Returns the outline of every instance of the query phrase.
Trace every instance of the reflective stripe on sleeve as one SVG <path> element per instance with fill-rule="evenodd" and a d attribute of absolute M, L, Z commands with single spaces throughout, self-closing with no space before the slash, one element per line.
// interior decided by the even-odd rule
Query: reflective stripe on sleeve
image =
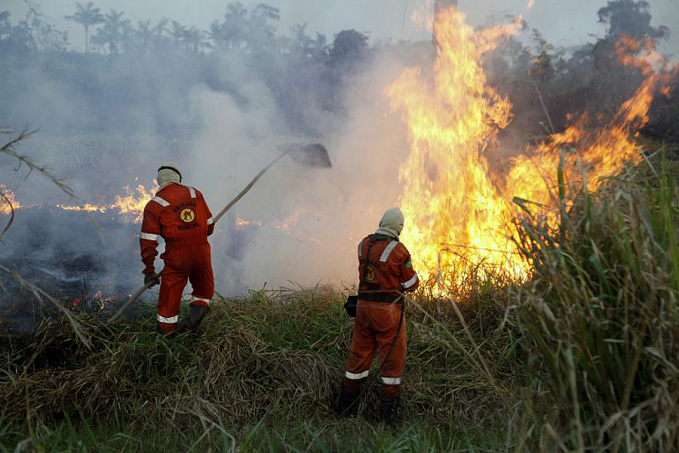
<path fill-rule="evenodd" d="M 207 220 L 207 224 L 210 225 L 214 224 L 214 220 L 213 217 L 211 217 Z"/>
<path fill-rule="evenodd" d="M 191 198 L 196 198 L 196 193 L 194 188 L 192 187 L 188 187 L 190 194 Z"/>
<path fill-rule="evenodd" d="M 197 297 L 193 297 L 192 300 L 192 302 L 201 301 L 207 303 L 209 305 L 211 301 L 210 299 L 200 298 Z"/>
<path fill-rule="evenodd" d="M 397 377 L 393 378 L 389 377 L 381 377 L 382 381 L 385 385 L 400 385 L 401 383 L 401 377 Z"/>
<path fill-rule="evenodd" d="M 346 371 L 346 377 L 349 379 L 355 380 L 362 379 L 367 377 L 369 373 L 369 370 L 364 371 L 364 372 L 356 374 Z"/>
<path fill-rule="evenodd" d="M 157 242 L 158 240 L 159 235 L 141 232 L 140 237 L 142 239 L 149 240 Z"/>
<path fill-rule="evenodd" d="M 391 253 L 394 249 L 399 243 L 398 241 L 391 241 L 385 249 L 380 258 L 380 262 L 386 262 Z"/>
<path fill-rule="evenodd" d="M 168 324 L 176 324 L 178 320 L 178 315 L 173 317 L 167 318 L 164 317 L 158 314 L 157 316 L 157 320 L 160 322 Z"/>
<path fill-rule="evenodd" d="M 414 275 L 411 279 L 405 282 L 402 282 L 401 284 L 405 289 L 409 288 L 414 285 L 417 281 L 418 280 L 418 276 L 416 275 Z"/>
<path fill-rule="evenodd" d="M 361 258 L 362 256 L 362 245 L 365 240 L 364 238 L 359 244 L 358 247 L 358 257 Z"/>
<path fill-rule="evenodd" d="M 153 200 L 150 201 L 154 201 L 158 203 L 162 206 L 165 207 L 169 206 L 170 203 L 163 199 L 157 196 L 151 199 Z"/>

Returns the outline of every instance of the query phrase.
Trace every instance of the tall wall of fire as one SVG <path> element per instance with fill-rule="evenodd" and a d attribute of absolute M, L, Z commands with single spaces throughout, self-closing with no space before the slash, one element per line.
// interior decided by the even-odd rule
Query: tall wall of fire
<path fill-rule="evenodd" d="M 436 22 L 437 24 L 436 18 L 441 12 L 449 8 L 458 8 L 458 0 L 435 0 L 434 16 L 435 20 L 434 21 L 433 37 L 433 42 L 437 47 L 436 28 Z"/>

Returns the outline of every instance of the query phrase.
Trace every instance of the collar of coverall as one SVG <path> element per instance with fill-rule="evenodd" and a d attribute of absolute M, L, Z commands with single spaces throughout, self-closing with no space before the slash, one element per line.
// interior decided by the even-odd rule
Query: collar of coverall
<path fill-rule="evenodd" d="M 158 192 L 168 186 L 174 184 L 182 186 L 183 185 L 177 182 L 172 181 L 164 184 L 157 189 L 157 193 Z"/>
<path fill-rule="evenodd" d="M 396 240 L 399 240 L 399 235 L 395 233 L 395 231 L 387 227 L 379 227 L 375 232 L 375 234 L 383 235 L 388 236 Z"/>

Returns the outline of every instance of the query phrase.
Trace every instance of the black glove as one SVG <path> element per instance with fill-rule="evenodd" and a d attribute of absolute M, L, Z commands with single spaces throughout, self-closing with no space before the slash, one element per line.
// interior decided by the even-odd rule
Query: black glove
<path fill-rule="evenodd" d="M 149 283 L 149 282 L 153 282 L 149 288 L 158 285 L 160 281 L 160 277 L 155 275 L 154 273 L 146 273 L 148 274 L 144 274 L 144 283 L 145 285 Z"/>

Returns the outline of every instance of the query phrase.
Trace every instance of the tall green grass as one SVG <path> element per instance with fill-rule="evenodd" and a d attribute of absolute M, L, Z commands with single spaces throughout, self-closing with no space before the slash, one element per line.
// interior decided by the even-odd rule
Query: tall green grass
<path fill-rule="evenodd" d="M 605 182 L 595 194 L 580 190 L 586 184 L 564 181 L 563 168 L 559 168 L 559 190 L 556 196 L 558 225 L 552 225 L 545 212 L 524 212 L 516 220 L 519 235 L 518 244 L 523 254 L 533 265 L 535 274 L 530 283 L 517 291 L 515 326 L 525 334 L 536 367 L 534 392 L 525 407 L 525 446 L 535 451 L 676 451 L 679 431 L 679 342 L 679 321 L 677 307 L 679 296 L 679 251 L 677 244 L 679 221 L 679 198 L 670 163 L 664 158 L 654 165 L 647 162 Z"/>

